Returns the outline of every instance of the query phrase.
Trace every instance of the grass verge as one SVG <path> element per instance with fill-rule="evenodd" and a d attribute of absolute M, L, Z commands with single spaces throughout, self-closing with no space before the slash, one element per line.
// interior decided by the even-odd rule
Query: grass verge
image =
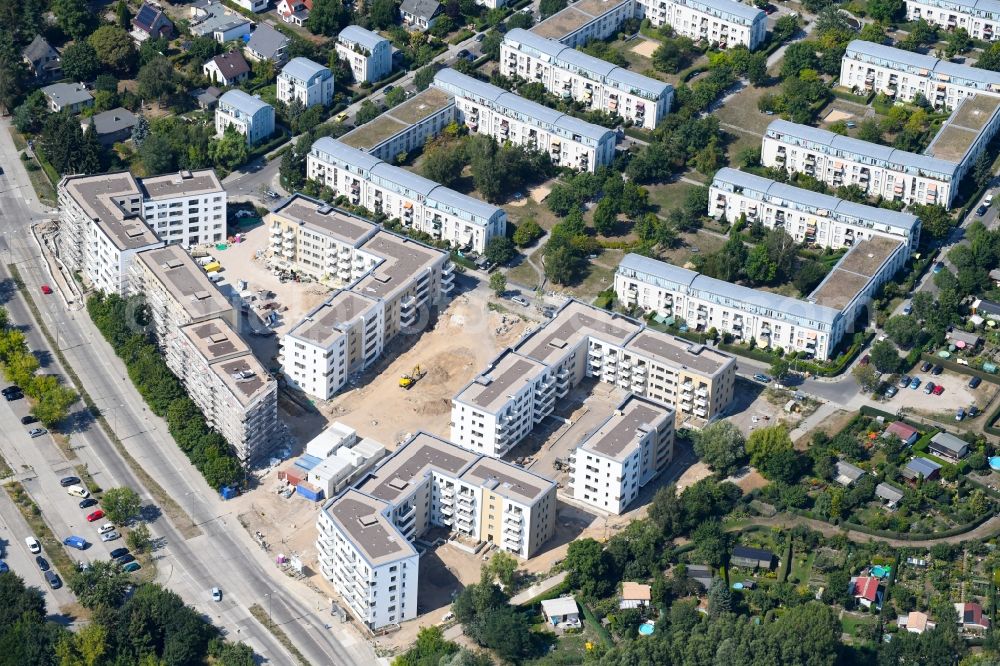
<path fill-rule="evenodd" d="M 69 556 L 61 542 L 54 534 L 45 521 L 40 509 L 20 482 L 12 481 L 3 486 L 11 500 L 17 507 L 34 534 L 44 546 L 45 554 L 54 567 L 58 570 L 64 583 L 68 581 L 70 576 L 76 569 L 75 563 Z"/>
<path fill-rule="evenodd" d="M 203 533 L 180 506 L 146 471 L 128 451 L 111 427 L 86 390 L 72 366 L 67 360 L 49 331 L 31 294 L 23 288 L 23 281 L 16 266 L 8 264 L 7 268 L 14 279 L 18 289 L 21 290 L 34 319 L 67 374 L 75 385 L 87 407 L 124 460 L 150 493 L 161 509 L 174 524 L 185 539 L 190 539 Z"/>
<path fill-rule="evenodd" d="M 10 477 L 13 473 L 13 471 L 1 454 L 0 457 L 0 479 Z"/>
<path fill-rule="evenodd" d="M 95 481 L 90 473 L 87 465 L 85 463 L 81 465 L 76 465 L 74 469 L 88 491 L 98 499 L 103 492 L 103 490 Z"/>
<path fill-rule="evenodd" d="M 265 609 L 258 604 L 254 604 L 249 607 L 250 613 L 289 651 L 300 665 L 305 666 L 311 666 L 310 663 L 298 649 L 281 627 L 273 621 Z"/>

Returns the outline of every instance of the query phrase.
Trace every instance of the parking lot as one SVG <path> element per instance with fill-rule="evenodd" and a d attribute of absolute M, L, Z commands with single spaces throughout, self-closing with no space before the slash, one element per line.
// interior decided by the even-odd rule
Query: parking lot
<path fill-rule="evenodd" d="M 903 408 L 926 417 L 945 421 L 954 420 L 955 413 L 960 408 L 968 409 L 971 405 L 975 405 L 981 410 L 992 400 L 997 390 L 995 385 L 989 382 L 982 382 L 975 390 L 969 387 L 969 376 L 945 370 L 939 375 L 933 375 L 929 372 L 921 372 L 918 367 L 917 372 L 908 376 L 920 378 L 920 385 L 917 389 L 899 388 L 897 380 L 898 393 L 894 397 L 883 400 L 883 405 L 891 411 Z M 926 389 L 928 381 L 944 387 L 944 391 L 939 395 L 927 394 Z"/>

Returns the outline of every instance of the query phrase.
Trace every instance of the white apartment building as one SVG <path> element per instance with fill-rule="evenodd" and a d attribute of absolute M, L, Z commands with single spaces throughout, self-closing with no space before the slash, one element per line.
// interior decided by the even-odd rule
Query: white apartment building
<path fill-rule="evenodd" d="M 1000 96 L 1000 72 L 961 65 L 929 56 L 861 40 L 854 40 L 848 46 L 843 57 L 840 78 L 840 86 L 865 93 L 881 92 L 896 100 L 910 102 L 920 93 L 936 108 L 956 109 L 964 98 L 980 95 Z"/>
<path fill-rule="evenodd" d="M 637 126 L 652 130 L 670 110 L 674 92 L 670 84 L 638 74 L 585 54 L 554 40 L 544 38 L 524 29 L 514 29 L 507 32 L 501 45 L 500 73 L 508 77 L 519 77 L 529 82 L 541 82 L 549 92 L 589 105 L 592 109 L 618 115 Z"/>
<path fill-rule="evenodd" d="M 357 617 L 372 630 L 416 616 L 417 575 L 416 552 L 410 544 L 432 527 L 445 527 L 467 538 L 494 545 L 522 558 L 529 558 L 555 533 L 556 489 L 555 482 L 511 464 L 472 453 L 424 432 L 418 432 L 353 487 L 325 504 L 320 514 L 318 546 L 321 573 L 332 582 Z"/>
<path fill-rule="evenodd" d="M 296 194 L 266 217 L 272 236 L 272 263 L 279 267 L 305 273 L 317 279 L 344 287 L 311 311 L 283 337 L 281 357 L 284 371 L 290 384 L 313 396 L 327 400 L 343 387 L 351 375 L 368 367 L 381 355 L 386 344 L 399 334 L 419 326 L 429 310 L 445 300 L 453 289 L 454 267 L 446 253 L 384 230 L 362 219 Z"/>
<path fill-rule="evenodd" d="M 58 187 L 60 217 L 57 247 L 60 259 L 71 272 L 79 273 L 95 290 L 111 293 L 128 294 L 128 271 L 136 256 L 141 251 L 162 246 L 164 242 L 142 221 L 143 193 L 139 181 L 127 172 L 90 176 L 63 176 Z"/>
<path fill-rule="evenodd" d="M 371 31 L 355 25 L 351 25 L 344 28 L 337 37 L 335 48 L 338 57 L 348 63 L 353 74 L 355 82 L 376 82 L 385 77 L 392 71 L 392 59 L 391 46 L 389 40 Z"/>
<path fill-rule="evenodd" d="M 233 307 L 186 251 L 175 244 L 140 253 L 132 264 L 129 277 L 132 291 L 143 294 L 151 320 L 152 332 L 164 354 L 167 365 L 182 382 L 190 397 L 204 414 L 209 425 L 223 436 L 245 464 L 260 460 L 270 452 L 277 423 L 277 384 L 258 361 L 232 326 L 239 318 Z"/>
<path fill-rule="evenodd" d="M 634 306 L 687 325 L 693 330 L 703 332 L 713 328 L 744 343 L 754 341 L 762 348 L 778 348 L 823 360 L 834 358 L 839 344 L 846 334 L 867 328 L 869 321 L 856 321 L 867 313 L 872 298 L 879 288 L 894 276 L 907 260 L 910 253 L 906 245 L 898 239 L 886 236 L 873 236 L 856 242 L 813 292 L 803 300 L 733 284 L 664 262 L 634 254 L 624 256 L 615 275 L 615 293 L 625 307 Z"/>
<path fill-rule="evenodd" d="M 339 142 L 368 153 L 379 159 L 390 163 L 396 161 L 398 155 L 423 149 L 428 140 L 441 134 L 448 125 L 455 121 L 455 105 L 453 95 L 432 86 L 418 93 L 405 102 L 386 111 L 374 119 L 337 138 Z"/>
<path fill-rule="evenodd" d="M 570 47 L 577 48 L 592 40 L 606 40 L 617 34 L 623 23 L 636 15 L 635 0 L 578 0 L 534 26 L 530 31 L 544 38 L 557 40 Z"/>
<path fill-rule="evenodd" d="M 571 487 L 574 498 L 610 514 L 622 514 L 639 494 L 640 490 L 661 472 L 673 458 L 675 412 L 670 408 L 631 394 L 616 409 L 600 427 L 581 442 L 570 457 Z"/>
<path fill-rule="evenodd" d="M 554 164 L 592 172 L 598 167 L 610 164 L 614 157 L 617 136 L 613 131 L 591 124 L 541 105 L 447 67 L 436 73 L 433 85 L 455 96 L 457 119 L 465 124 L 471 131 L 490 136 L 502 143 L 507 141 L 549 154 Z"/>
<path fill-rule="evenodd" d="M 215 114 L 216 135 L 221 137 L 229 126 L 233 126 L 238 132 L 246 137 L 248 143 L 251 147 L 259 143 L 272 135 L 275 129 L 275 119 L 274 108 L 269 104 L 238 89 L 233 89 L 224 93 L 219 99 Z"/>
<path fill-rule="evenodd" d="M 961 180 L 997 129 L 997 100 L 981 94 L 963 101 L 942 128 L 924 154 L 911 153 L 779 119 L 771 122 L 765 133 L 762 150 L 762 165 L 810 175 L 832 187 L 854 184 L 864 188 L 869 197 L 881 197 L 910 204 L 939 204 L 949 209 Z"/>
<path fill-rule="evenodd" d="M 227 194 L 213 169 L 197 171 L 188 171 L 141 179 L 140 186 L 143 192 L 143 216 L 146 223 L 168 244 L 176 243 L 186 248 L 226 240 Z"/>
<path fill-rule="evenodd" d="M 952 31 L 959 28 L 964 28 L 974 40 L 994 41 L 1000 26 L 1000 4 L 995 0 L 906 0 L 907 21 L 916 21 L 922 18 L 931 24 L 943 29 Z"/>
<path fill-rule="evenodd" d="M 321 573 L 332 584 L 355 618 L 372 631 L 417 617 L 419 554 L 411 542 L 402 537 L 390 518 L 391 505 L 350 488 L 337 498 L 324 503 L 317 521 L 317 554 Z"/>
<path fill-rule="evenodd" d="M 761 177 L 753 174 L 726 167 L 717 171 L 710 188 L 708 214 L 715 219 L 724 219 L 734 224 L 744 214 L 749 224 L 759 223 L 768 229 L 781 228 L 798 243 L 836 249 L 851 246 L 858 241 L 878 235 L 898 240 L 912 253 L 919 243 L 921 222 L 915 215 L 859 204 Z"/>
<path fill-rule="evenodd" d="M 561 398 L 588 376 L 673 408 L 680 418 L 712 419 L 720 415 L 732 400 L 735 381 L 735 359 L 718 351 L 650 329 L 635 320 L 571 300 L 549 322 L 521 340 L 516 346 L 501 353 L 482 373 L 463 388 L 452 400 L 451 440 L 464 448 L 497 458 L 503 456 L 554 410 L 555 400 Z"/>
<path fill-rule="evenodd" d="M 636 0 L 637 14 L 643 18 L 648 18 L 653 26 L 670 25 L 677 34 L 688 37 L 697 42 L 703 40 L 723 48 L 731 48 L 740 44 L 754 51 L 766 41 L 767 17 L 764 11 L 751 5 L 732 0 Z"/>
<path fill-rule="evenodd" d="M 328 137 L 315 141 L 307 158 L 307 177 L 329 188 L 339 196 L 346 197 L 350 203 L 391 219 L 398 219 L 404 226 L 427 233 L 434 238 L 450 242 L 453 246 L 482 252 L 490 238 L 506 234 L 506 213 L 500 208 L 434 183 L 407 170 L 390 165 L 369 154 Z"/>
<path fill-rule="evenodd" d="M 289 105 L 293 100 L 298 99 L 306 109 L 316 105 L 328 106 L 332 104 L 334 89 L 334 77 L 329 68 L 303 57 L 297 57 L 290 60 L 282 69 L 277 78 L 277 99 Z"/>

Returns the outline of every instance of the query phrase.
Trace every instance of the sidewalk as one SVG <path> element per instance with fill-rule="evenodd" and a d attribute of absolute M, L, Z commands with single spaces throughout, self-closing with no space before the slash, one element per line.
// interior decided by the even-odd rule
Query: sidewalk
<path fill-rule="evenodd" d="M 520 605 L 558 586 L 564 582 L 568 576 L 568 572 L 564 571 L 539 582 L 533 585 L 514 596 L 509 601 L 510 605 Z"/>

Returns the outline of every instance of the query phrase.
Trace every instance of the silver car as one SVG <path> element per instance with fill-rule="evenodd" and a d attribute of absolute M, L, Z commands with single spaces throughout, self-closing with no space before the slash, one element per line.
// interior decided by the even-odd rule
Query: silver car
<path fill-rule="evenodd" d="M 120 534 L 116 531 L 109 531 L 111 532 L 106 532 L 100 535 L 102 542 L 108 542 L 116 540 L 120 538 Z"/>

